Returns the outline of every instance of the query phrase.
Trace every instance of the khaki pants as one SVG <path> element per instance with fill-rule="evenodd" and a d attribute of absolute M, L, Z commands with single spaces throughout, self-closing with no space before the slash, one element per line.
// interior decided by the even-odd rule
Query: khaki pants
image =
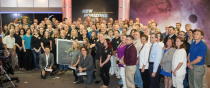
<path fill-rule="evenodd" d="M 203 79 L 203 88 L 208 88 L 208 83 L 207 79 L 208 79 L 207 75 L 208 69 L 206 65 L 205 66 L 205 73 Z"/>
<path fill-rule="evenodd" d="M 125 69 L 125 79 L 127 87 L 128 88 L 135 88 L 134 77 L 136 69 L 136 65 L 132 65 L 134 66 L 126 66 Z"/>
<path fill-rule="evenodd" d="M 9 60 L 12 65 L 12 67 L 14 70 L 16 65 L 17 66 L 18 61 L 16 57 L 16 51 L 15 53 L 14 49 L 8 49 L 9 55 L 10 59 L 9 57 L 10 60 Z"/>
<path fill-rule="evenodd" d="M 200 65 L 193 65 L 193 69 L 190 69 L 189 72 L 189 84 L 190 88 L 203 88 L 203 79 L 205 71 L 205 69 L 204 65 L 198 66 Z"/>

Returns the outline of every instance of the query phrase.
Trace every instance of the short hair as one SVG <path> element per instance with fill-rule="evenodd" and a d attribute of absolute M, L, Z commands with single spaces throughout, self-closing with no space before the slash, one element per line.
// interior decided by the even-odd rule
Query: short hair
<path fill-rule="evenodd" d="M 113 32 L 117 31 L 119 33 L 121 32 L 118 30 L 114 30 Z M 112 30 L 111 28 L 110 30 Z"/>
<path fill-rule="evenodd" d="M 161 32 L 157 32 L 156 34 L 158 38 L 158 34 L 160 34 L 160 41 L 163 41 L 163 34 L 162 36 Z"/>
<path fill-rule="evenodd" d="M 185 32 L 183 31 L 179 31 L 178 34 L 180 33 L 184 33 L 185 35 Z"/>
<path fill-rule="evenodd" d="M 178 24 L 183 25 L 179 22 L 177 23 L 175 24 Z"/>
<path fill-rule="evenodd" d="M 156 33 L 152 33 L 149 35 L 155 35 L 155 38 L 158 38 L 158 34 Z"/>
<path fill-rule="evenodd" d="M 144 37 L 148 42 L 148 36 L 144 34 L 142 34 L 141 37 L 142 39 Z"/>
<path fill-rule="evenodd" d="M 200 32 L 202 36 L 204 36 L 204 32 L 203 31 L 199 29 L 195 29 L 193 33 L 198 32 Z"/>
<path fill-rule="evenodd" d="M 83 47 L 86 51 L 88 56 L 89 52 L 89 51 L 87 47 L 83 46 L 79 49 L 82 51 Z"/>
<path fill-rule="evenodd" d="M 173 28 L 171 29 L 175 30 L 175 27 L 171 26 L 167 27 L 169 28 Z"/>
<path fill-rule="evenodd" d="M 158 26 L 158 24 L 156 22 L 151 22 L 151 24 L 155 23 L 156 26 Z"/>
<path fill-rule="evenodd" d="M 130 39 L 134 40 L 134 37 L 130 35 L 125 36 L 128 38 L 132 38 Z"/>

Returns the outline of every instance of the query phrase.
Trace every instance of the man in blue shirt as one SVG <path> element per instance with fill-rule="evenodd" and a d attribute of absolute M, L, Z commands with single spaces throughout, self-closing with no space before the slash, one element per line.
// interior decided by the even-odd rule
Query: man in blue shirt
<path fill-rule="evenodd" d="M 152 34 L 151 33 L 150 38 L 152 45 L 150 50 L 149 61 L 149 65 L 150 81 L 150 87 L 148 88 L 160 88 L 160 81 L 159 83 L 160 76 L 159 78 L 160 66 L 159 66 L 162 56 L 163 52 L 162 48 L 158 42 L 157 43 L 158 35 L 156 34 Z"/>
<path fill-rule="evenodd" d="M 205 72 L 205 68 L 204 66 L 206 57 L 207 47 L 205 43 L 203 41 L 204 33 L 200 30 L 195 30 L 194 33 L 194 39 L 195 41 L 191 44 L 188 58 L 188 68 L 190 69 L 189 72 L 189 82 L 190 88 L 203 88 L 203 77 Z"/>

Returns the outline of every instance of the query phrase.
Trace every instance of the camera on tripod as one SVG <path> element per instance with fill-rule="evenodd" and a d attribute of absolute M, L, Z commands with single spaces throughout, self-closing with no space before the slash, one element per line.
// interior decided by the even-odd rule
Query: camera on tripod
<path fill-rule="evenodd" d="M 10 56 L 8 51 L 7 50 L 3 50 L 3 48 L 0 48 L 0 86 L 4 87 L 3 86 L 3 84 L 7 82 L 10 82 L 11 83 L 13 88 L 16 88 L 16 86 L 13 82 L 13 80 L 16 80 L 16 82 L 19 82 L 19 79 L 16 77 L 10 77 L 9 74 L 10 74 L 14 75 L 14 71 L 11 64 L 13 63 L 10 63 Z"/>

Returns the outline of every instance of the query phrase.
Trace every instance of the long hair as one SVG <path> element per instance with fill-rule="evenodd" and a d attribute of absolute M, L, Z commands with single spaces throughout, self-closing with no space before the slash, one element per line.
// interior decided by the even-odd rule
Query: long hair
<path fill-rule="evenodd" d="M 112 45 L 110 40 L 109 39 L 105 39 L 107 43 L 109 49 L 112 49 Z"/>
<path fill-rule="evenodd" d="M 175 43 L 174 39 L 170 38 L 168 38 L 165 43 L 164 46 L 166 49 L 168 47 L 167 43 L 170 39 L 172 42 L 172 46 L 170 47 L 174 48 L 175 47 Z"/>
<path fill-rule="evenodd" d="M 179 49 L 183 48 L 186 50 L 185 39 L 180 37 L 177 37 L 176 40 L 178 39 L 182 42 L 184 43 L 181 45 L 180 44 L 180 48 L 177 47 L 177 46 L 174 48 Z"/>

